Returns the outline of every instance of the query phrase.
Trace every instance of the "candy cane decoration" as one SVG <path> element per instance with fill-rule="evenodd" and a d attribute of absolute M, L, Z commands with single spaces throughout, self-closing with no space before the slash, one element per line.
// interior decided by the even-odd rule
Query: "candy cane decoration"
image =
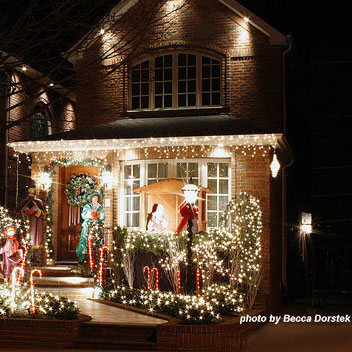
<path fill-rule="evenodd" d="M 177 270 L 177 276 L 178 290 L 179 295 L 181 292 L 181 271 L 179 270 Z"/>
<path fill-rule="evenodd" d="M 149 266 L 144 266 L 143 268 L 143 272 L 144 274 L 147 270 L 147 289 L 150 290 L 150 270 Z"/>
<path fill-rule="evenodd" d="M 198 298 L 200 295 L 200 272 L 199 268 L 197 268 L 196 277 L 197 282 L 197 286 Z"/>
<path fill-rule="evenodd" d="M 100 247 L 100 264 L 98 278 L 99 285 L 102 286 L 103 284 L 103 266 L 104 256 L 103 258 L 104 251 L 108 252 L 108 246 L 104 245 L 105 246 Z"/>
<path fill-rule="evenodd" d="M 21 268 L 24 270 L 26 265 L 28 253 L 28 249 L 27 246 L 24 246 L 24 250 L 25 248 L 23 259 L 21 264 Z"/>
<path fill-rule="evenodd" d="M 155 283 L 155 287 L 158 292 L 159 290 L 159 273 L 158 268 L 154 267 L 152 269 L 148 266 L 144 266 L 143 268 L 143 272 L 144 274 L 147 270 L 147 287 L 149 291 L 151 287 L 150 283 L 151 281 L 151 275 L 152 275 L 154 271 L 156 276 Z"/>
<path fill-rule="evenodd" d="M 34 286 L 33 280 L 33 276 L 36 272 L 39 276 L 40 277 L 42 277 L 42 273 L 41 270 L 37 269 L 32 269 L 30 273 L 30 284 L 31 302 L 31 310 L 32 314 L 35 314 L 36 310 L 35 303 Z"/>
<path fill-rule="evenodd" d="M 12 287 L 11 296 L 12 308 L 11 307 L 12 314 L 15 310 L 15 298 L 16 286 L 16 282 L 20 280 L 24 275 L 24 270 L 20 267 L 15 267 L 12 273 Z M 18 276 L 17 274 L 18 272 Z"/>
<path fill-rule="evenodd" d="M 88 236 L 88 249 L 89 261 L 90 269 L 93 270 L 94 268 L 94 259 L 92 253 L 92 241 L 90 233 Z"/>

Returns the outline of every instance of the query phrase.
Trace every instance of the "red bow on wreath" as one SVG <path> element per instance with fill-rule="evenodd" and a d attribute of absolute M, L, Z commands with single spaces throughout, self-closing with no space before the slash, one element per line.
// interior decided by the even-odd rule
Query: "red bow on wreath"
<path fill-rule="evenodd" d="M 190 220 L 192 221 L 198 217 L 198 209 L 195 205 L 191 206 L 189 205 L 185 202 L 183 202 L 180 207 L 180 213 L 183 218 L 182 219 L 177 229 L 177 234 L 178 234 L 182 231 L 183 227 L 187 224 L 188 220 Z"/>

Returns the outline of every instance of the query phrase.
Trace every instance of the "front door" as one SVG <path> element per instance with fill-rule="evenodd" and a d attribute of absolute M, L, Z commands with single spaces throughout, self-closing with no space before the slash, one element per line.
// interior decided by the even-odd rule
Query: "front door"
<path fill-rule="evenodd" d="M 58 235 L 58 243 L 57 260 L 78 260 L 75 251 L 79 242 L 82 227 L 81 226 L 82 221 L 80 217 L 81 211 L 82 209 L 78 207 L 74 207 L 68 204 L 68 200 L 65 191 L 68 183 L 72 176 L 84 174 L 94 177 L 96 181 L 99 174 L 99 168 L 94 166 L 87 166 L 79 165 L 60 169 L 59 185 L 59 205 L 58 210 L 62 212 L 59 214 Z"/>

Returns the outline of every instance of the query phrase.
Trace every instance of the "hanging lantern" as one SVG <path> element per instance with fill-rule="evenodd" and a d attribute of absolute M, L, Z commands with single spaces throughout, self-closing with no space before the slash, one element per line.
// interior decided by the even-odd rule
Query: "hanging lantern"
<path fill-rule="evenodd" d="M 272 177 L 275 178 L 277 177 L 279 171 L 281 166 L 279 162 L 277 157 L 276 152 L 274 152 L 273 157 L 273 159 L 270 165 L 271 173 Z"/>

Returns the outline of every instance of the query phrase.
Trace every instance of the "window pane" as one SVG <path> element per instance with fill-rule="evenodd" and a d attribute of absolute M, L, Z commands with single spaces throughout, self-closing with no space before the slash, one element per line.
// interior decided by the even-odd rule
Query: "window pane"
<path fill-rule="evenodd" d="M 139 180 L 135 180 L 134 182 L 133 180 L 133 190 L 140 187 L 140 181 Z"/>
<path fill-rule="evenodd" d="M 132 216 L 132 227 L 139 227 L 139 213 L 133 213 Z"/>
<path fill-rule="evenodd" d="M 155 107 L 157 108 L 161 108 L 162 106 L 162 96 L 156 96 L 155 99 Z"/>
<path fill-rule="evenodd" d="M 181 93 L 185 93 L 186 91 L 186 81 L 180 81 L 178 84 L 178 92 Z"/>
<path fill-rule="evenodd" d="M 142 62 L 141 67 L 142 69 L 146 69 L 149 68 L 149 60 Z"/>
<path fill-rule="evenodd" d="M 178 98 L 178 106 L 182 107 L 185 106 L 186 106 L 186 95 L 179 95 Z"/>
<path fill-rule="evenodd" d="M 166 55 L 164 58 L 164 66 L 167 67 L 172 67 L 172 55 Z"/>
<path fill-rule="evenodd" d="M 188 167 L 189 177 L 198 177 L 198 163 L 188 163 Z"/>
<path fill-rule="evenodd" d="M 207 201 L 207 209 L 210 210 L 217 210 L 217 196 L 210 196 L 209 194 Z"/>
<path fill-rule="evenodd" d="M 163 58 L 162 56 L 160 57 L 155 58 L 155 67 L 159 68 L 163 66 Z"/>
<path fill-rule="evenodd" d="M 178 65 L 181 66 L 185 66 L 186 64 L 186 54 L 179 54 L 178 57 Z"/>
<path fill-rule="evenodd" d="M 155 82 L 155 94 L 162 94 L 163 92 L 163 84 L 161 82 L 157 82 L 156 84 Z"/>
<path fill-rule="evenodd" d="M 177 163 L 177 178 L 183 178 L 187 177 L 187 163 Z"/>
<path fill-rule="evenodd" d="M 148 185 L 152 184 L 157 183 L 157 180 L 155 179 L 148 179 Z"/>
<path fill-rule="evenodd" d="M 212 90 L 215 91 L 219 91 L 220 89 L 220 79 L 213 79 L 212 82 Z"/>
<path fill-rule="evenodd" d="M 129 181 L 125 181 L 124 185 L 125 195 L 130 195 L 132 194 L 132 190 L 131 183 Z"/>
<path fill-rule="evenodd" d="M 149 81 L 149 70 L 144 70 L 142 71 L 141 80 L 143 81 L 145 81 L 143 82 Z"/>
<path fill-rule="evenodd" d="M 188 79 L 195 79 L 196 77 L 196 68 L 194 67 L 188 67 Z"/>
<path fill-rule="evenodd" d="M 217 213 L 215 212 L 209 212 L 208 215 L 208 226 L 211 227 L 216 227 L 217 225 Z"/>
<path fill-rule="evenodd" d="M 131 227 L 131 218 L 130 213 L 126 213 L 125 216 L 125 223 L 127 227 Z"/>
<path fill-rule="evenodd" d="M 164 92 L 165 94 L 169 94 L 172 93 L 172 82 L 165 82 L 164 85 Z"/>
<path fill-rule="evenodd" d="M 183 80 L 186 79 L 186 68 L 179 68 L 178 71 L 178 78 L 179 80 Z"/>
<path fill-rule="evenodd" d="M 132 95 L 139 95 L 140 93 L 140 85 L 139 83 L 137 84 L 133 84 L 132 87 Z"/>
<path fill-rule="evenodd" d="M 157 178 L 157 164 L 148 164 L 148 178 Z"/>
<path fill-rule="evenodd" d="M 140 209 L 140 198 L 138 195 L 137 197 L 133 197 L 133 210 L 135 211 L 139 211 Z"/>
<path fill-rule="evenodd" d="M 190 81 L 188 81 L 188 92 L 196 92 L 196 81 L 194 80 Z"/>
<path fill-rule="evenodd" d="M 149 83 L 143 83 L 142 85 L 141 94 L 144 95 L 149 95 Z"/>
<path fill-rule="evenodd" d="M 209 92 L 210 90 L 210 80 L 208 79 L 203 79 L 202 82 L 202 91 L 205 92 Z"/>
<path fill-rule="evenodd" d="M 133 70 L 132 73 L 132 82 L 139 82 L 140 80 L 140 71 L 138 70 Z"/>
<path fill-rule="evenodd" d="M 209 188 L 215 192 L 216 194 L 218 190 L 217 189 L 217 180 L 215 179 L 208 179 L 208 188 Z"/>
<path fill-rule="evenodd" d="M 166 163 L 163 163 L 159 164 L 158 174 L 158 178 L 160 179 L 163 178 L 167 178 L 168 176 L 168 164 Z"/>
<path fill-rule="evenodd" d="M 140 178 L 140 165 L 138 164 L 134 165 L 133 166 L 133 177 L 136 178 Z"/>
<path fill-rule="evenodd" d="M 219 194 L 228 194 L 228 180 L 219 180 Z"/>
<path fill-rule="evenodd" d="M 210 78 L 210 66 L 203 66 L 202 69 L 202 77 L 205 78 Z"/>
<path fill-rule="evenodd" d="M 172 69 L 170 68 L 166 69 L 164 71 L 164 80 L 172 80 Z"/>
<path fill-rule="evenodd" d="M 128 178 L 129 175 L 130 177 L 131 173 L 131 165 L 125 165 L 124 170 L 124 175 L 125 179 Z"/>
<path fill-rule="evenodd" d="M 132 100 L 132 109 L 136 109 L 140 108 L 140 98 L 138 97 L 133 97 Z"/>
<path fill-rule="evenodd" d="M 208 170 L 207 174 L 208 176 L 209 177 L 216 177 L 217 175 L 217 164 L 215 163 L 209 163 L 207 164 Z"/>
<path fill-rule="evenodd" d="M 131 203 L 131 198 L 129 197 L 125 197 L 125 211 L 130 211 L 131 209 L 131 205 L 130 207 Z"/>
<path fill-rule="evenodd" d="M 196 104 L 196 95 L 194 94 L 190 94 L 188 97 L 188 106 L 195 106 Z"/>
<path fill-rule="evenodd" d="M 141 97 L 141 108 L 148 108 L 149 106 L 149 96 L 145 96 Z"/>
<path fill-rule="evenodd" d="M 164 97 L 164 107 L 172 107 L 172 95 L 168 95 Z"/>
<path fill-rule="evenodd" d="M 220 65 L 214 65 L 216 66 L 212 66 L 212 77 L 220 77 Z"/>
<path fill-rule="evenodd" d="M 162 69 L 156 69 L 155 72 L 155 81 L 162 81 L 163 79 L 163 74 L 161 73 L 163 73 Z"/>
<path fill-rule="evenodd" d="M 196 55 L 194 55 L 190 54 L 189 56 L 188 54 L 188 65 L 190 66 L 194 65 L 192 66 L 196 65 Z"/>
<path fill-rule="evenodd" d="M 220 105 L 220 93 L 213 93 L 212 96 L 212 105 Z"/>
<path fill-rule="evenodd" d="M 203 56 L 202 57 L 202 64 L 210 64 L 210 58 Z"/>
<path fill-rule="evenodd" d="M 222 177 L 228 177 L 228 171 L 229 167 L 227 163 L 219 163 L 219 176 Z"/>
<path fill-rule="evenodd" d="M 210 105 L 210 94 L 208 93 L 202 93 L 202 105 Z"/>
<path fill-rule="evenodd" d="M 227 209 L 226 208 L 228 203 L 228 196 L 219 196 L 219 210 L 222 212 Z"/>

